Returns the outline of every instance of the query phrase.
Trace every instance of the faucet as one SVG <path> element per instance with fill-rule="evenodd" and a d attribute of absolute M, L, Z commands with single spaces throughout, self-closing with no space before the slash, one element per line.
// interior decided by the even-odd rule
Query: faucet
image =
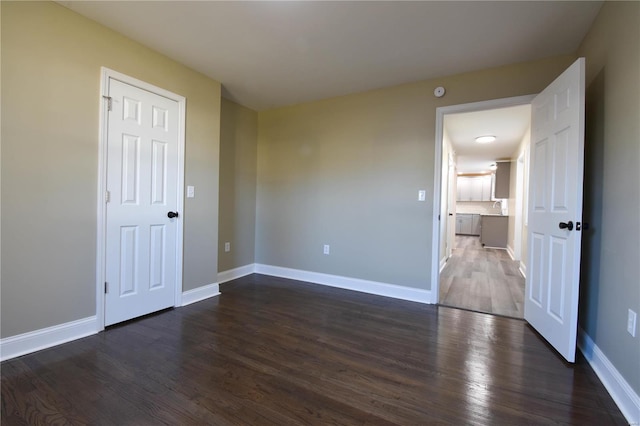
<path fill-rule="evenodd" d="M 493 204 L 492 208 L 496 208 L 496 205 L 499 205 L 501 209 L 502 207 L 502 200 L 496 200 Z"/>

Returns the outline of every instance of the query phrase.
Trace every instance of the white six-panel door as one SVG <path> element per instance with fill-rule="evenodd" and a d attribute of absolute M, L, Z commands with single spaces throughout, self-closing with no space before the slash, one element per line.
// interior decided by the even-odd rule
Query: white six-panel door
<path fill-rule="evenodd" d="M 564 357 L 571 363 L 575 360 L 581 241 L 584 133 L 584 59 L 580 58 L 532 101 L 532 130 L 530 170 L 528 257 L 524 314 L 526 320 Z"/>
<path fill-rule="evenodd" d="M 176 212 L 178 205 L 178 148 L 178 102 L 109 77 L 108 90 L 111 101 L 111 109 L 108 113 L 106 185 L 108 200 L 106 207 L 105 254 L 105 274 L 107 285 L 105 300 L 105 325 L 109 325 L 173 306 L 175 301 L 177 255 L 176 249 L 177 222 L 181 217 L 170 219 L 167 212 Z"/>

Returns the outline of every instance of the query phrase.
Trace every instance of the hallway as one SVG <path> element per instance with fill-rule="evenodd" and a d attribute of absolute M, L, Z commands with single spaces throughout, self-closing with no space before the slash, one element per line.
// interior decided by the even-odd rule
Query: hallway
<path fill-rule="evenodd" d="M 511 260 L 506 250 L 494 249 L 485 249 L 480 245 L 479 237 L 456 235 L 456 246 L 440 275 L 440 288 L 439 301 L 441 305 L 500 315 L 523 319 L 525 279 L 518 270 L 518 262 Z"/>

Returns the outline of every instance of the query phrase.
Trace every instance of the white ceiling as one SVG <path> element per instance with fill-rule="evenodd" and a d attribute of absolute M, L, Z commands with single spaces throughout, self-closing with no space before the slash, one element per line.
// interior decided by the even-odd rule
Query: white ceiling
<path fill-rule="evenodd" d="M 261 110 L 508 64 L 575 52 L 602 5 L 602 1 L 460 1 L 430 2 L 368 1 L 337 2 L 331 1 L 264 1 L 254 2 L 232 1 L 58 1 L 63 5 L 223 83 L 223 96 L 256 110 Z"/>
<path fill-rule="evenodd" d="M 529 131 L 531 111 L 530 104 L 511 107 L 481 111 L 445 115 L 443 126 L 457 156 L 457 165 L 458 173 L 480 173 L 489 171 L 489 166 L 497 160 L 512 158 L 520 144 L 525 134 Z M 496 136 L 495 142 L 484 144 L 475 143 L 475 137 L 489 135 Z"/>

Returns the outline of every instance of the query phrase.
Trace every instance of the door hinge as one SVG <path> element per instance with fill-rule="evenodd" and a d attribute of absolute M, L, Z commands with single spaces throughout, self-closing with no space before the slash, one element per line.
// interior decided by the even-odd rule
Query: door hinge
<path fill-rule="evenodd" d="M 112 97 L 104 95 L 102 97 L 107 100 L 107 109 L 108 111 L 112 111 Z"/>
<path fill-rule="evenodd" d="M 110 191 L 106 191 L 105 194 L 105 202 L 108 203 L 110 202 Z"/>
<path fill-rule="evenodd" d="M 104 293 L 107 294 L 108 292 L 108 283 L 106 282 L 103 284 L 105 285 L 104 288 Z"/>

